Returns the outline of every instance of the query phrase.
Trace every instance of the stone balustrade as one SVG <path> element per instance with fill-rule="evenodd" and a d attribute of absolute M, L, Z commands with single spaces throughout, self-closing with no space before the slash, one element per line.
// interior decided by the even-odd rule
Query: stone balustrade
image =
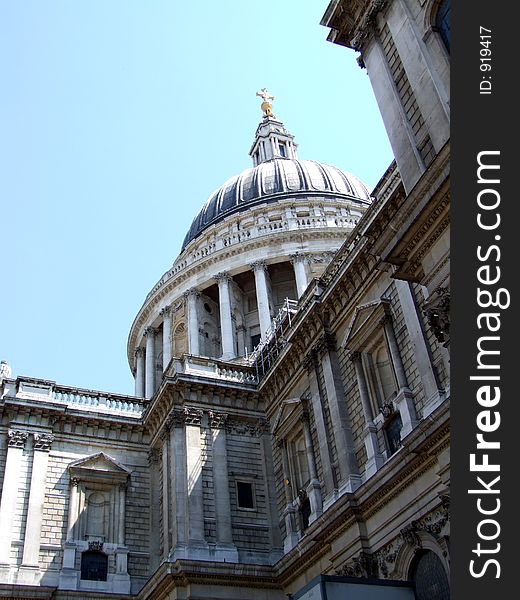
<path fill-rule="evenodd" d="M 30 378 L 19 377 L 15 379 L 5 380 L 3 394 L 4 398 L 13 397 L 34 402 L 50 402 L 64 405 L 69 408 L 112 414 L 124 415 L 130 417 L 139 418 L 144 411 L 146 402 L 141 398 L 73 387 L 57 385 L 55 382 Z"/>

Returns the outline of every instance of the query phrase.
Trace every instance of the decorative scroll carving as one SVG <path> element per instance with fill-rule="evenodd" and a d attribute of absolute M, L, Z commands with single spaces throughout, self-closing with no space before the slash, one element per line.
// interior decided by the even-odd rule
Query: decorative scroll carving
<path fill-rule="evenodd" d="M 170 309 L 172 309 L 171 305 L 167 305 L 169 306 L 166 306 L 161 309 L 159 314 L 164 317 L 171 314 L 172 310 Z"/>
<path fill-rule="evenodd" d="M 26 442 L 29 434 L 25 432 L 17 430 L 8 430 L 8 446 L 16 448 L 24 448 Z"/>

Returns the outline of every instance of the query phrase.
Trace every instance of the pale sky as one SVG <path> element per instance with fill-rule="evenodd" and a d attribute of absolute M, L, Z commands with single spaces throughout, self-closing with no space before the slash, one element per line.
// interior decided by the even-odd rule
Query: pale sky
<path fill-rule="evenodd" d="M 2 235 L 2 292 L 0 296 L 0 358 L 9 361 L 14 377 L 23 375 L 56 381 L 61 384 L 133 395 L 134 384 L 125 353 L 129 328 L 147 293 L 174 261 L 191 222 L 211 192 L 229 178 L 252 165 L 248 153 L 262 114 L 256 92 L 265 86 L 275 97 L 273 111 L 295 137 L 300 158 L 320 160 L 356 174 L 372 189 L 391 162 L 392 154 L 366 71 L 359 69 L 355 52 L 326 42 L 328 30 L 319 24 L 329 0 L 231 0 L 190 2 L 174 0 L 0 0 L 0 219 Z"/>

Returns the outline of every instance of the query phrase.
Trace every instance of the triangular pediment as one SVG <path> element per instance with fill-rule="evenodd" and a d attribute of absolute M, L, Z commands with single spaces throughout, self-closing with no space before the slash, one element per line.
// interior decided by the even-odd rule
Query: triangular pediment
<path fill-rule="evenodd" d="M 273 426 L 272 430 L 275 436 L 282 434 L 281 437 L 285 437 L 286 430 L 291 428 L 294 424 L 294 422 L 300 418 L 303 412 L 302 402 L 301 398 L 290 398 L 283 401 L 280 406 L 273 422 Z"/>
<path fill-rule="evenodd" d="M 99 452 L 99 453 L 77 460 L 69 464 L 68 468 L 73 470 L 92 471 L 96 471 L 105 473 L 116 474 L 129 475 L 131 472 L 111 457 L 103 452 Z"/>
<path fill-rule="evenodd" d="M 374 330 L 377 326 L 378 322 L 388 312 L 389 301 L 385 298 L 377 300 L 356 307 L 353 317 L 343 342 L 342 346 L 351 349 L 361 350 L 364 342 Z"/>

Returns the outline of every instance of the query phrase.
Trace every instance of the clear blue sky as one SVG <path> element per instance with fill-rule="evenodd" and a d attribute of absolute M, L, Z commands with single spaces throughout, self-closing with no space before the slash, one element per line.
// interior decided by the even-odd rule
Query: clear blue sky
<path fill-rule="evenodd" d="M 0 359 L 8 360 L 15 376 L 24 375 L 54 380 L 61 384 L 133 394 L 133 380 L 125 357 L 128 330 L 148 291 L 175 260 L 190 222 L 211 192 L 231 176 L 250 166 L 249 150 L 261 113 L 255 92 L 265 86 L 276 98 L 272 109 L 296 137 L 300 158 L 316 159 L 353 172 L 373 188 L 393 158 L 366 72 L 357 67 L 355 52 L 326 42 L 328 30 L 319 24 L 329 0 L 228 0 L 195 2 L 171 0 L 0 0 L 0 214 L 2 249 L 2 291 L 0 295 Z"/>

